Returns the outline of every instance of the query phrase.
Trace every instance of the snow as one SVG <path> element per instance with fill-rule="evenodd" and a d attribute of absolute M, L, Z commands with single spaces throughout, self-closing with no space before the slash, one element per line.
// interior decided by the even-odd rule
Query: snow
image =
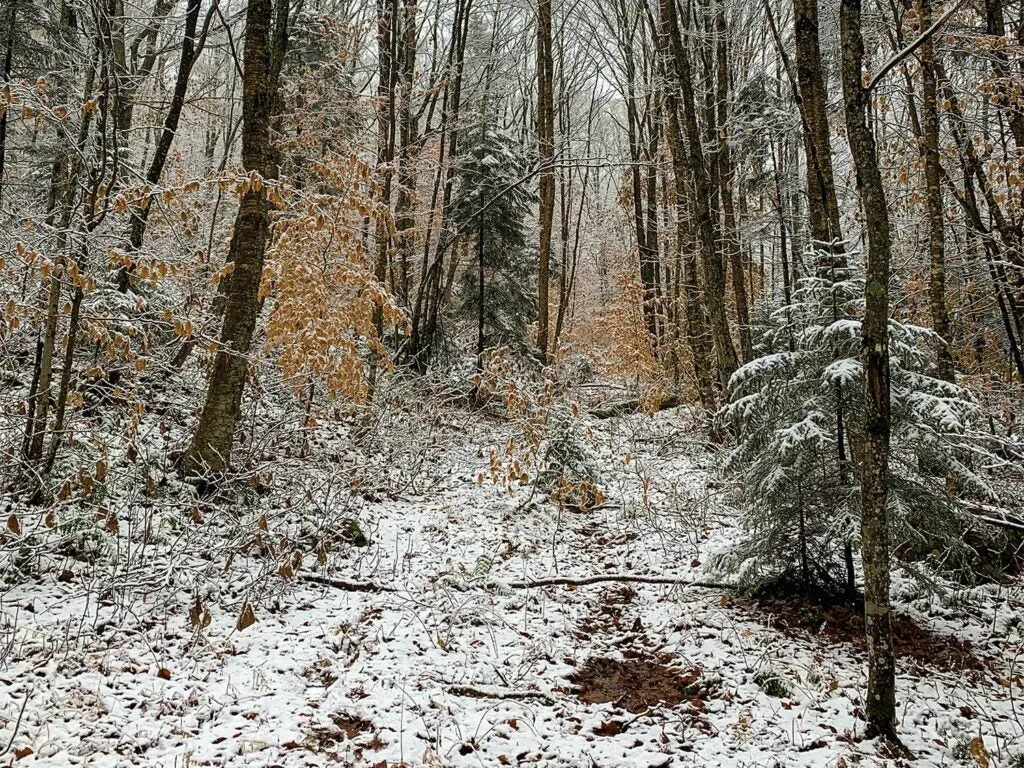
<path fill-rule="evenodd" d="M 851 358 L 840 358 L 828 364 L 822 374 L 822 381 L 832 386 L 838 385 L 850 386 L 860 381 L 862 368 L 859 360 Z"/>
<path fill-rule="evenodd" d="M 608 608 L 621 586 L 613 582 L 576 587 L 510 588 L 512 582 L 553 576 L 642 575 L 721 580 L 707 567 L 737 536 L 727 490 L 718 486 L 714 464 L 686 413 L 673 411 L 588 424 L 607 502 L 595 511 L 560 510 L 524 489 L 477 483 L 478 474 L 488 475 L 488 448 L 507 442 L 510 426 L 494 420 L 455 421 L 438 445 L 424 452 L 417 483 L 358 504 L 359 516 L 373 543 L 330 561 L 326 569 L 306 561 L 304 572 L 392 589 L 360 593 L 274 576 L 258 595 L 251 585 L 266 566 L 254 557 L 225 568 L 192 569 L 155 553 L 144 570 L 122 575 L 138 584 L 109 601 L 96 595 L 83 569 L 69 582 L 50 577 L 8 588 L 0 603 L 0 749 L 11 740 L 17 766 L 448 766 L 891 765 L 876 742 L 860 740 L 864 660 L 854 651 L 821 638 L 784 635 L 767 619 L 742 609 L 728 590 L 632 583 L 633 598 Z M 918 766 L 956 765 L 970 739 L 980 736 L 993 766 L 1016 765 L 1024 748 L 1024 635 L 1020 587 L 977 587 L 954 606 L 897 577 L 894 590 L 901 609 L 937 631 L 970 639 L 997 667 L 991 676 L 915 670 L 899 663 L 899 729 Z M 627 658 L 638 651 L 702 673 L 716 688 L 698 707 L 687 703 L 637 714 L 577 699 L 568 677 L 590 657 Z M 310 473 L 337 472 L 323 457 L 344 447 L 345 437 L 328 423 L 305 466 Z M 213 621 L 200 631 L 188 623 L 192 594 L 185 582 L 204 595 Z M 237 607 L 253 593 L 257 623 L 238 632 Z M 325 507 L 340 503 L 336 483 L 312 483 Z M 754 678 L 781 677 L 789 694 L 770 697 Z M 611 720 L 624 725 L 620 734 L 598 735 Z M 282 482 L 294 480 L 295 469 L 281 472 Z M 270 535 L 279 521 L 268 512 Z M 351 737 L 338 724 L 356 724 Z"/>

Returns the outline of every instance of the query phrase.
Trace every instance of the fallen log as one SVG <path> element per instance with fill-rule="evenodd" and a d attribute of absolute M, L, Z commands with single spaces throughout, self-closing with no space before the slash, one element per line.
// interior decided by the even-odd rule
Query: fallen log
<path fill-rule="evenodd" d="M 611 402 L 590 409 L 589 414 L 597 419 L 606 419 L 633 414 L 642 410 L 644 403 L 640 398 Z M 670 396 L 659 402 L 658 406 L 652 410 L 655 412 L 675 408 L 683 403 L 678 396 Z"/>
<path fill-rule="evenodd" d="M 387 592 L 396 592 L 394 588 L 381 585 L 371 582 L 355 582 L 330 578 L 312 574 L 300 574 L 296 577 L 301 581 L 321 585 L 344 591 L 355 592 L 370 592 L 374 593 Z"/>
<path fill-rule="evenodd" d="M 584 586 L 611 582 L 634 583 L 677 586 L 685 586 L 712 589 L 735 590 L 738 586 L 728 583 L 697 580 L 689 580 L 672 577 L 634 575 L 625 574 L 614 574 L 579 578 L 565 577 L 555 577 L 543 579 L 518 581 L 507 583 L 508 587 L 514 589 L 534 588 L 550 586 Z"/>

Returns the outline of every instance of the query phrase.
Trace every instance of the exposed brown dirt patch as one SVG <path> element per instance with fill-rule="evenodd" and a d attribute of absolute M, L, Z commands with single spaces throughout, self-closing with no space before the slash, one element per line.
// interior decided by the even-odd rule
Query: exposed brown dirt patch
<path fill-rule="evenodd" d="M 831 641 L 849 644 L 859 651 L 866 651 L 866 641 L 862 602 L 825 597 L 812 598 L 807 595 L 784 595 L 774 594 L 748 599 L 728 601 L 733 605 L 763 616 L 771 615 L 773 624 L 790 636 L 813 635 L 822 636 Z M 953 636 L 939 634 L 921 626 L 909 617 L 894 612 L 892 624 L 895 656 L 922 670 L 984 672 L 990 669 L 990 663 L 976 653 L 970 642 Z"/>
<path fill-rule="evenodd" d="M 569 679 L 577 686 L 577 696 L 586 703 L 611 703 L 637 714 L 645 712 L 653 706 L 660 704 L 673 708 L 683 702 L 689 702 L 697 709 L 703 709 L 703 699 L 711 693 L 710 686 L 699 669 L 681 670 L 670 665 L 671 657 L 620 659 L 596 657 L 588 659 Z"/>

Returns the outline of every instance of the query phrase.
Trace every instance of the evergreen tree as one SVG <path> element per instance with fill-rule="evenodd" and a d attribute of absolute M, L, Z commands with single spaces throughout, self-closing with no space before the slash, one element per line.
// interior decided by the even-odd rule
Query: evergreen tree
<path fill-rule="evenodd" d="M 467 132 L 460 160 L 457 189 L 453 203 L 453 217 L 461 235 L 474 237 L 476 246 L 474 262 L 463 271 L 459 311 L 465 318 L 476 320 L 478 368 L 485 347 L 501 344 L 522 348 L 526 343 L 526 325 L 535 319 L 536 259 L 528 246 L 528 233 L 525 222 L 534 198 L 524 183 L 528 164 L 521 143 L 508 132 L 488 127 L 485 122 L 478 130 Z"/>
<path fill-rule="evenodd" d="M 747 536 L 729 557 L 751 583 L 780 579 L 837 590 L 842 584 L 851 585 L 852 557 L 843 549 L 856 544 L 860 508 L 856 450 L 849 452 L 843 422 L 855 423 L 863 412 L 860 351 L 864 282 L 829 264 L 832 254 L 816 253 L 817 276 L 800 279 L 791 303 L 772 313 L 760 333 L 758 358 L 740 368 L 729 381 L 729 401 L 717 418 L 737 431 L 738 443 L 725 462 L 725 473 L 739 484 Z M 889 320 L 889 341 L 892 360 L 892 454 L 889 471 L 889 504 L 895 548 L 907 554 L 965 551 L 961 535 L 971 522 L 963 504 L 968 497 L 994 499 L 994 494 L 965 458 L 982 450 L 969 439 L 970 427 L 977 414 L 977 404 L 967 391 L 935 376 L 929 347 L 941 341 L 932 330 Z"/>

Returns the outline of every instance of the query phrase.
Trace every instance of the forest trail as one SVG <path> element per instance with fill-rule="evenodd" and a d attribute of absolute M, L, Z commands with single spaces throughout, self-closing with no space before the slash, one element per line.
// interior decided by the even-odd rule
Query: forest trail
<path fill-rule="evenodd" d="M 11 651 L 0 689 L 0 742 L 11 738 L 14 716 L 27 698 L 14 746 L 18 765 L 451 766 L 887 765 L 873 742 L 860 742 L 864 658 L 826 633 L 780 631 L 771 609 L 753 610 L 727 590 L 620 582 L 514 590 L 507 585 L 527 579 L 628 574 L 700 579 L 715 575 L 708 567 L 735 536 L 732 513 L 708 474 L 713 462 L 677 411 L 590 424 L 590 442 L 608 498 L 594 511 L 560 510 L 521 488 L 512 493 L 477 478 L 487 470 L 486 446 L 502 440 L 501 428 L 485 425 L 431 455 L 420 490 L 368 502 L 359 514 L 371 543 L 332 563 L 330 578 L 381 585 L 392 591 L 350 591 L 307 582 L 276 580 L 245 631 L 210 601 L 212 620 L 199 637 L 189 625 L 189 604 L 159 587 L 130 606 L 96 605 L 79 584 L 55 582 L 16 588 L 4 602 L 5 644 Z M 974 640 L 996 667 L 982 672 L 925 669 L 908 659 L 900 667 L 901 730 L 920 765 L 949 765 L 955 749 L 970 759 L 971 739 L 981 731 L 992 746 L 1020 734 L 1019 676 L 990 621 L 1020 608 L 1020 596 L 991 588 L 985 621 L 956 613 L 898 581 L 899 606 L 938 632 Z M 206 585 L 228 602 L 241 582 L 220 570 L 220 582 Z M 977 588 L 972 597 L 986 601 L 986 588 Z"/>

